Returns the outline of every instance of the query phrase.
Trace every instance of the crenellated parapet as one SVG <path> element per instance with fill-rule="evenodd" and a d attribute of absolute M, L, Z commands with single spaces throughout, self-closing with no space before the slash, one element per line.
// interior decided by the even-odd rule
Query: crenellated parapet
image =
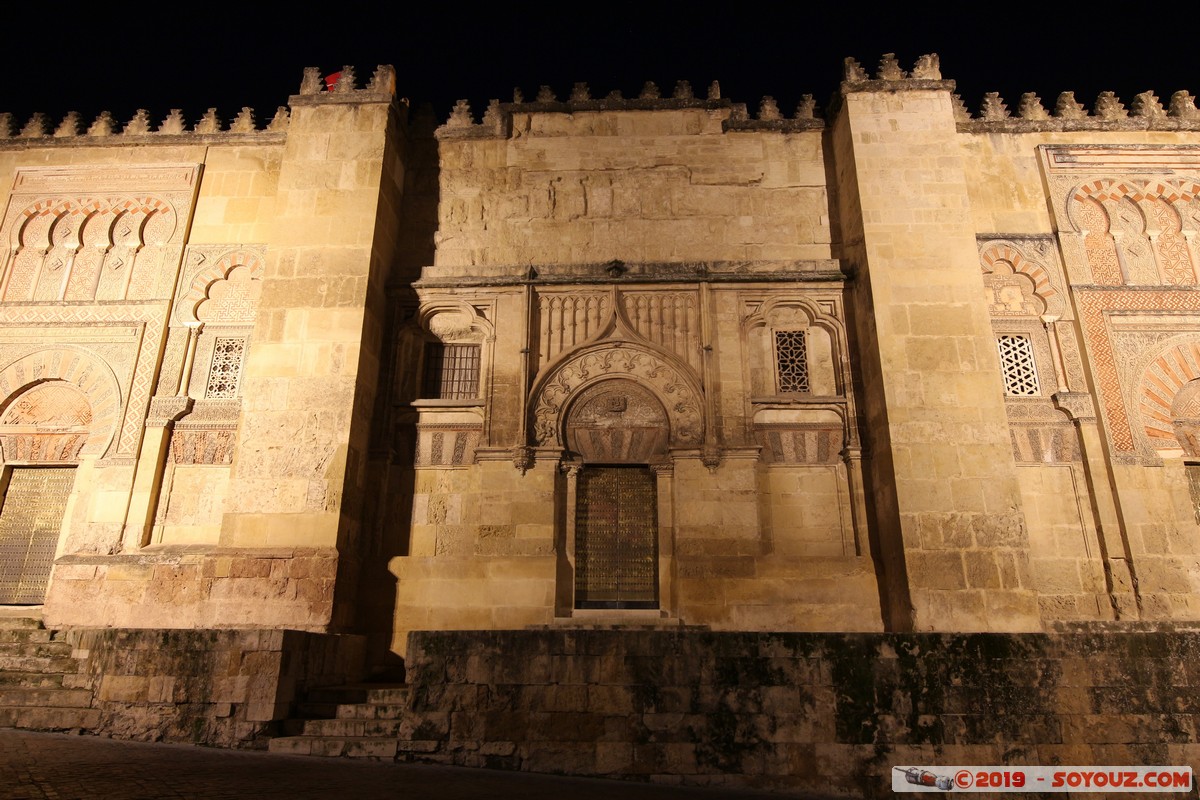
<path fill-rule="evenodd" d="M 123 125 L 109 111 L 102 111 L 90 122 L 85 122 L 77 112 L 69 112 L 59 121 L 53 122 L 45 114 L 35 113 L 21 125 L 8 113 L 0 113 L 0 146 L 86 144 L 90 145 L 103 144 L 119 145 L 157 141 L 171 137 L 242 136 L 251 135 L 259 137 L 282 133 L 287 130 L 290 115 L 287 106 L 279 106 L 271 117 L 263 124 L 258 121 L 252 108 L 244 107 L 227 123 L 222 121 L 216 108 L 211 108 L 192 124 L 183 117 L 182 109 L 173 109 L 163 118 L 156 121 L 146 109 L 140 109 Z"/>
<path fill-rule="evenodd" d="M 394 67 L 390 65 L 378 65 L 366 85 L 360 87 L 354 66 L 347 65 L 337 72 L 323 77 L 318 67 L 305 68 L 298 94 L 289 99 L 289 105 L 335 103 L 391 102 L 395 95 L 396 79 Z"/>
<path fill-rule="evenodd" d="M 172 109 L 165 117 L 155 118 L 147 109 L 138 109 L 130 119 L 122 123 L 110 111 L 102 111 L 90 122 L 73 110 L 58 120 L 53 120 L 43 113 L 34 113 L 25 121 L 16 120 L 11 113 L 0 112 L 0 147 L 62 145 L 108 145 L 143 144 L 181 137 L 219 137 L 223 140 L 233 137 L 272 138 L 287 131 L 291 115 L 289 106 L 278 106 L 271 115 L 257 115 L 252 107 L 243 107 L 229 119 L 222 118 L 217 108 L 210 108 L 194 122 L 186 119 L 181 109 Z M 395 71 L 390 65 L 380 65 L 365 86 L 359 87 L 353 67 L 348 66 L 330 76 L 322 77 L 318 68 L 306 68 L 298 94 L 289 99 L 290 106 L 327 103 L 391 102 L 395 94 Z"/>
<path fill-rule="evenodd" d="M 1186 91 L 1181 90 L 1173 93 L 1165 105 L 1153 91 L 1145 91 L 1134 96 L 1127 107 L 1113 91 L 1101 92 L 1089 111 L 1070 91 L 1061 93 L 1050 109 L 1036 93 L 1024 93 L 1013 110 L 997 92 L 985 93 L 974 115 L 955 94 L 955 116 L 960 131 L 972 132 L 1113 131 L 1162 130 L 1167 131 L 1200 131 L 1200 111 L 1196 104 L 1196 98 Z"/>
<path fill-rule="evenodd" d="M 935 53 L 919 56 L 910 71 L 902 70 L 895 53 L 887 53 L 882 56 L 874 78 L 854 58 L 848 57 L 844 60 L 841 93 L 915 90 L 924 89 L 954 89 L 954 82 L 942 78 L 939 56 Z"/>
<path fill-rule="evenodd" d="M 754 115 L 744 103 L 736 103 L 722 96 L 719 82 L 713 80 L 703 97 L 698 96 L 689 81 L 679 80 L 668 97 L 654 82 L 646 82 L 637 97 L 625 97 L 619 89 L 596 97 L 587 83 L 575 83 L 565 99 L 560 99 L 551 86 L 542 85 L 530 101 L 520 87 L 515 88 L 511 103 L 492 99 L 478 122 L 467 100 L 459 100 L 451 111 L 445 124 L 437 129 L 437 138 L 450 139 L 505 137 L 510 135 L 513 115 L 540 113 L 566 113 L 618 111 L 664 111 L 698 109 L 727 112 L 722 124 L 724 130 L 771 130 L 787 132 L 824 128 L 824 121 L 817 113 L 816 103 L 811 94 L 805 94 L 790 115 L 786 115 L 772 96 L 763 96 Z"/>

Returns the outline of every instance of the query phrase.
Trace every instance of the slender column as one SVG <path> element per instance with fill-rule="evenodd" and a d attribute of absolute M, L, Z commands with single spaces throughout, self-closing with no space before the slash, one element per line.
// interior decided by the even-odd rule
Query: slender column
<path fill-rule="evenodd" d="M 176 396 L 187 396 L 195 358 L 195 353 L 199 335 L 205 323 L 199 322 L 190 322 L 186 324 L 188 331 L 188 339 L 185 351 L 184 361 L 181 369 L 179 382 L 176 388 Z"/>
<path fill-rule="evenodd" d="M 563 463 L 560 468 L 566 476 L 566 505 L 564 538 L 562 556 L 562 566 L 558 578 L 559 585 L 556 592 L 560 615 L 572 616 L 574 608 L 577 527 L 576 523 L 578 479 L 583 464 L 575 462 Z"/>
<path fill-rule="evenodd" d="M 1041 317 L 1051 352 L 1055 373 L 1057 392 L 1065 392 L 1069 391 L 1065 367 L 1062 357 L 1055 324 L 1058 318 L 1052 315 L 1046 315 Z"/>
<path fill-rule="evenodd" d="M 847 471 L 850 496 L 850 505 L 853 529 L 855 556 L 863 556 L 869 553 L 867 521 L 866 493 L 862 469 L 862 448 L 855 446 L 847 446 L 841 454 Z"/>

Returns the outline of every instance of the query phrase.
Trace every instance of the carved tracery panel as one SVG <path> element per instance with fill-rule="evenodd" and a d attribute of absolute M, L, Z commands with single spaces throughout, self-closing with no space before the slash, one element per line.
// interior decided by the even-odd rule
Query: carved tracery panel
<path fill-rule="evenodd" d="M 669 443 L 673 446 L 699 446 L 703 433 L 702 394 L 697 380 L 680 365 L 673 363 L 664 356 L 628 342 L 616 341 L 599 343 L 574 354 L 559 365 L 534 390 L 532 408 L 534 439 L 540 445 L 563 445 L 564 410 L 580 391 L 601 380 L 622 378 L 637 384 L 649 391 L 662 404 L 669 422 Z"/>
<path fill-rule="evenodd" d="M 199 174 L 195 165 L 155 165 L 151 166 L 23 168 L 17 171 L 8 212 L 0 226 L 4 277 L 0 278 L 0 301 L 13 302 L 65 300 L 78 302 L 166 297 L 172 288 Z"/>

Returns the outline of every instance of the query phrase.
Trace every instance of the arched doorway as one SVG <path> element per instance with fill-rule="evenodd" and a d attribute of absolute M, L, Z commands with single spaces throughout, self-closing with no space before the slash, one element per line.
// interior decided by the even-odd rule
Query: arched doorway
<path fill-rule="evenodd" d="M 575 481 L 574 542 L 574 607 L 578 609 L 654 609 L 659 607 L 659 529 L 657 479 L 650 465 L 666 458 L 669 426 L 665 408 L 649 390 L 630 380 L 612 379 L 599 382 L 581 392 L 567 412 L 565 437 L 568 448 L 581 465 Z"/>
<path fill-rule="evenodd" d="M 38 604 L 43 601 L 53 564 L 68 498 L 73 487 L 79 455 L 88 440 L 94 413 L 86 395 L 77 385 L 64 380 L 47 380 L 30 385 L 0 412 L 0 454 L 5 465 L 0 477 L 0 604 Z"/>

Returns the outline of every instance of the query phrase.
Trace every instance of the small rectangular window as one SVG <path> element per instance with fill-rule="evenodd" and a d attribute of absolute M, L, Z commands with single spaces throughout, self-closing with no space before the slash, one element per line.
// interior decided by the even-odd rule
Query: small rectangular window
<path fill-rule="evenodd" d="M 426 346 L 424 380 L 422 396 L 428 399 L 477 399 L 479 394 L 480 357 L 481 347 L 477 344 L 453 344 L 431 343 Z"/>
<path fill-rule="evenodd" d="M 1028 336 L 1016 334 L 1003 334 L 997 338 L 1002 373 L 1004 381 L 1005 394 L 1009 396 L 1036 396 L 1040 394 L 1040 388 L 1034 360 L 1033 346 Z"/>
<path fill-rule="evenodd" d="M 205 391 L 205 398 L 226 399 L 238 397 L 241 371 L 245 352 L 246 339 L 242 337 L 217 337 L 214 342 L 213 356 L 210 367 L 208 380 Z"/>
<path fill-rule="evenodd" d="M 801 330 L 775 330 L 774 337 L 777 382 L 777 392 L 782 393 L 806 393 L 810 391 L 805 332 Z"/>

